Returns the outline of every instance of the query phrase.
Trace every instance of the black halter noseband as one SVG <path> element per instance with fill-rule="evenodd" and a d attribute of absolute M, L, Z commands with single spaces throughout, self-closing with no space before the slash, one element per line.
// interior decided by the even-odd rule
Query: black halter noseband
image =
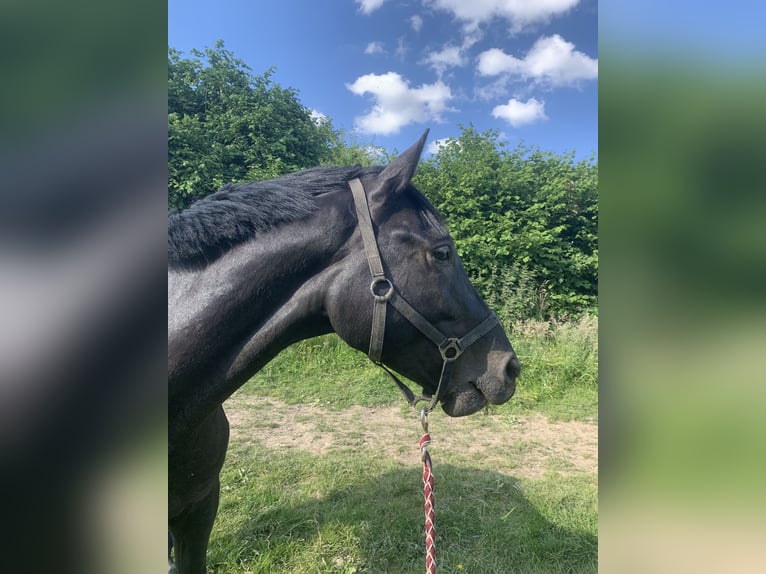
<path fill-rule="evenodd" d="M 372 278 L 370 288 L 374 301 L 370 346 L 368 355 L 372 362 L 383 368 L 398 386 L 411 406 L 415 407 L 418 402 L 431 401 L 424 411 L 430 413 L 435 407 L 438 401 L 442 385 L 449 380 L 454 363 L 467 348 L 491 330 L 500 321 L 492 311 L 487 318 L 461 338 L 447 337 L 412 307 L 396 290 L 392 282 L 385 275 L 373 227 L 367 199 L 363 186 L 359 178 L 349 181 L 354 200 L 359 228 L 361 233 Z M 432 397 L 425 395 L 418 397 L 387 368 L 382 364 L 381 360 L 385 329 L 387 306 L 389 302 L 393 307 L 437 346 L 442 357 L 443 365 L 436 391 Z"/>

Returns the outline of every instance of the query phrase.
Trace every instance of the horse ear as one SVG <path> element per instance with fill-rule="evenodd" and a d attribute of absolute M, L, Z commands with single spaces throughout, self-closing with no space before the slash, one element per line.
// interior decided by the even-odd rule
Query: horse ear
<path fill-rule="evenodd" d="M 410 183 L 414 175 L 420 159 L 429 131 L 428 128 L 421 137 L 415 144 L 395 158 L 392 162 L 388 164 L 376 179 L 378 184 L 371 193 L 370 200 L 381 202 L 385 202 L 385 196 L 396 195 L 402 192 Z"/>

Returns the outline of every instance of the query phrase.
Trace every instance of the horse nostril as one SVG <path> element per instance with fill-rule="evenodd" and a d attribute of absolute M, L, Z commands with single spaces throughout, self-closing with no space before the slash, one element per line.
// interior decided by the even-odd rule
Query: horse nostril
<path fill-rule="evenodd" d="M 511 357 L 506 365 L 506 375 L 510 380 L 514 380 L 515 378 L 519 376 L 521 370 L 521 366 L 519 361 L 515 354 L 512 354 Z"/>

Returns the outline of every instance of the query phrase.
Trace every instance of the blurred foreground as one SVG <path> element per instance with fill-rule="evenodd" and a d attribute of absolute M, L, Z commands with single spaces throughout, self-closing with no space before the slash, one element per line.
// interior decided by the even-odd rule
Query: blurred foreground
<path fill-rule="evenodd" d="M 2 499 L 2 571 L 7 572 L 149 572 L 163 569 L 166 546 L 165 250 L 166 205 L 165 6 L 142 1 L 128 5 L 77 0 L 68 3 L 14 2 L 4 7 L 0 27 L 4 48 L 0 63 L 4 87 L 0 109 L 0 360 L 0 495 Z"/>
<path fill-rule="evenodd" d="M 641 42 L 629 46 L 602 32 L 600 67 L 600 313 L 601 317 L 600 400 L 600 568 L 605 572 L 766 572 L 766 493 L 766 446 L 764 354 L 766 347 L 766 124 L 766 75 L 754 52 L 731 61 L 707 61 L 687 47 L 672 43 Z M 712 44 L 709 53 L 720 53 Z"/>

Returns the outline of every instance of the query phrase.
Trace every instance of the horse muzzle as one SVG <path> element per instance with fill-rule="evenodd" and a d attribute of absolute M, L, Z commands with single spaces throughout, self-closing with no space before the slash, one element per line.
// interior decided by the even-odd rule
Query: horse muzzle
<path fill-rule="evenodd" d="M 510 400 L 516 390 L 516 380 L 520 373 L 521 367 L 515 353 L 502 353 L 503 358 L 497 357 L 494 361 L 490 358 L 488 371 L 480 376 L 447 391 L 441 401 L 444 412 L 453 417 L 467 416 L 480 410 L 488 404 L 500 405 Z M 494 364 L 496 368 L 491 368 Z"/>

